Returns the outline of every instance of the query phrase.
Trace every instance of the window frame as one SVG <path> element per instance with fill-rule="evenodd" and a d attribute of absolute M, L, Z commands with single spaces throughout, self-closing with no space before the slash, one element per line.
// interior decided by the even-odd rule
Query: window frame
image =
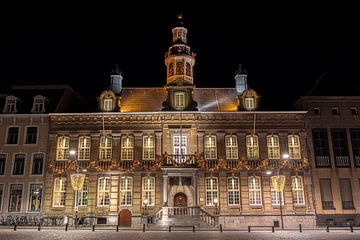
<path fill-rule="evenodd" d="M 249 134 L 247 135 L 246 136 L 246 156 L 248 160 L 258 160 L 260 157 L 259 140 L 257 135 L 255 134 Z M 250 138 L 254 139 L 252 142 L 248 139 L 252 139 Z M 252 144 L 249 144 L 250 143 Z"/>
<path fill-rule="evenodd" d="M 91 157 L 91 138 L 92 137 L 84 135 L 86 136 L 80 136 L 78 139 L 78 152 L 77 157 L 79 161 L 89 161 Z M 84 142 L 81 141 L 85 140 L 84 141 Z"/>
<path fill-rule="evenodd" d="M 235 177 L 231 176 L 233 177 L 227 177 L 227 194 L 228 206 L 239 206 L 241 197 L 240 196 L 240 179 L 239 177 Z M 230 200 L 231 196 L 233 198 L 232 201 L 234 203 L 229 203 L 231 202 Z M 234 180 L 236 179 L 237 181 L 237 188 Z M 231 185 L 233 186 L 230 186 L 230 184 L 229 180 L 231 180 Z M 230 194 L 231 193 L 233 194 Z"/>
<path fill-rule="evenodd" d="M 186 100 L 185 98 L 186 94 L 185 91 L 175 91 L 174 94 L 174 107 L 177 109 L 184 109 L 186 105 L 185 100 Z"/>
<path fill-rule="evenodd" d="M 218 205 L 220 201 L 219 196 L 219 184 L 218 177 L 206 177 L 205 180 L 205 200 L 206 206 L 215 206 L 214 199 L 216 198 L 218 201 Z M 209 183 L 211 184 L 208 184 L 208 180 L 210 180 Z M 214 182 L 215 180 L 215 184 Z M 208 188 L 209 187 L 211 188 Z M 211 201 L 208 201 L 209 200 Z"/>
<path fill-rule="evenodd" d="M 302 154 L 301 151 L 301 140 L 299 135 L 297 134 L 289 134 L 287 138 L 288 150 L 289 158 L 292 159 L 301 159 Z M 296 145 L 296 141 L 298 141 L 298 145 Z"/>
<path fill-rule="evenodd" d="M 15 146 L 19 145 L 20 131 L 20 129 L 21 127 L 17 125 L 10 125 L 12 126 L 7 126 L 7 128 L 5 138 L 5 145 L 8 146 Z M 9 143 L 9 132 L 11 128 L 17 128 L 18 130 L 16 139 L 16 143 Z"/>
<path fill-rule="evenodd" d="M 10 183 L 9 185 L 8 204 L 8 211 L 6 212 L 13 213 L 18 213 L 22 212 L 23 206 L 24 190 L 24 184 L 22 183 Z M 15 196 L 20 196 L 20 202 L 18 198 L 17 201 L 17 203 L 21 202 L 20 203 L 19 211 L 16 211 L 10 210 L 11 204 L 11 198 L 12 194 L 11 193 L 13 184 L 14 185 L 22 186 L 21 187 L 21 195 L 17 195 Z M 18 206 L 18 204 L 15 205 Z"/>
<path fill-rule="evenodd" d="M 124 177 L 120 177 L 119 188 L 120 188 L 119 190 L 120 194 L 119 203 L 120 206 L 132 206 L 133 200 L 133 178 L 128 176 Z M 124 190 L 122 182 L 125 181 L 125 185 L 124 183 L 125 188 Z M 124 202 L 123 200 L 124 197 Z M 128 186 L 130 185 L 130 187 Z M 130 184 L 129 183 L 130 181 Z"/>
<path fill-rule="evenodd" d="M 155 160 L 156 152 L 156 146 L 155 139 L 154 135 L 144 135 L 143 138 L 143 145 L 142 150 L 143 148 L 142 155 L 142 160 Z M 151 140 L 146 140 L 148 139 L 153 139 Z M 148 144 L 148 146 L 146 142 L 150 143 Z"/>
<path fill-rule="evenodd" d="M 108 112 L 113 110 L 114 108 L 114 99 L 112 98 L 103 98 L 103 110 Z"/>
<path fill-rule="evenodd" d="M 303 206 L 306 204 L 305 197 L 304 180 L 302 176 L 291 176 L 291 187 L 292 191 L 293 201 L 294 206 Z M 299 188 L 299 180 L 295 181 L 295 185 L 297 186 L 294 186 L 294 183 L 293 179 L 301 179 L 301 185 Z M 294 194 L 296 193 L 300 193 L 300 195 L 298 194 Z M 302 202 L 300 201 L 298 200 L 302 200 Z"/>
<path fill-rule="evenodd" d="M 27 154 L 22 152 L 17 152 L 19 153 L 14 153 L 13 156 L 12 167 L 11 171 L 11 175 L 16 177 L 17 176 L 24 176 L 25 174 L 26 162 L 27 158 Z M 18 155 L 22 155 L 25 157 L 23 158 L 22 173 L 20 174 L 14 174 L 15 168 L 16 156 Z"/>
<path fill-rule="evenodd" d="M 85 176 L 84 182 L 83 186 L 81 190 L 75 191 L 74 203 L 77 203 L 77 206 L 80 207 L 86 207 L 88 206 L 89 188 L 89 181 L 88 176 Z M 86 203 L 86 204 L 83 203 L 87 202 Z M 80 198 L 78 197 L 81 196 Z"/>
<path fill-rule="evenodd" d="M 98 183 L 97 190 L 97 206 L 100 207 L 106 207 L 110 206 L 111 185 L 111 178 L 107 176 L 103 176 L 105 177 L 99 177 L 97 183 Z M 102 185 L 101 180 L 104 179 L 104 181 Z M 105 202 L 102 204 L 100 203 Z M 108 187 L 108 189 L 106 188 Z M 107 185 L 108 183 L 108 186 Z"/>
<path fill-rule="evenodd" d="M 128 135 L 121 137 L 121 148 L 120 159 L 124 161 L 133 161 L 134 159 L 134 138 L 135 137 Z M 127 140 L 129 139 L 130 141 Z M 127 144 L 124 144 L 125 143 Z"/>
<path fill-rule="evenodd" d="M 36 213 L 40 213 L 42 211 L 43 199 L 44 188 L 43 183 L 39 182 L 30 182 L 29 185 L 28 191 L 27 208 L 27 212 Z M 39 209 L 37 211 L 29 209 L 31 208 L 32 192 L 32 185 L 39 186 L 41 186 L 40 204 Z"/>
<path fill-rule="evenodd" d="M 257 207 L 262 206 L 263 203 L 261 177 L 259 176 L 252 176 L 248 177 L 248 185 L 249 203 L 250 207 Z M 257 179 L 258 181 L 258 188 L 257 185 Z M 252 194 L 251 193 L 255 194 L 252 196 L 251 196 Z M 253 199 L 253 200 L 250 199 L 254 198 Z"/>
<path fill-rule="evenodd" d="M 251 111 L 255 109 L 255 98 L 253 97 L 244 97 L 244 108 L 247 110 Z"/>
<path fill-rule="evenodd" d="M 65 207 L 66 203 L 66 198 L 67 182 L 67 178 L 65 177 L 55 177 L 54 180 L 53 186 L 52 203 L 52 207 L 59 208 Z M 56 188 L 56 184 L 58 179 L 60 181 L 59 185 L 59 189 Z M 59 201 L 56 201 L 58 196 L 59 197 L 60 197 Z M 60 205 L 56 205 L 55 202 L 58 202 L 59 204 Z M 61 204 L 63 201 L 63 205 Z"/>
<path fill-rule="evenodd" d="M 69 160 L 70 154 L 70 140 L 69 136 L 62 135 L 57 137 L 56 146 L 56 161 L 65 161 Z M 62 140 L 61 142 L 59 141 Z"/>
<path fill-rule="evenodd" d="M 267 149 L 268 159 L 273 159 L 278 160 L 281 158 L 280 149 L 280 143 L 279 136 L 275 134 L 269 134 L 271 135 L 267 135 Z"/>
<path fill-rule="evenodd" d="M 34 152 L 36 153 L 32 153 L 31 164 L 30 175 L 43 175 L 44 173 L 45 157 L 45 153 L 41 152 Z M 42 159 L 42 164 L 41 173 L 34 173 L 34 165 L 35 155 L 39 155 L 37 154 L 42 154 L 43 158 Z"/>
<path fill-rule="evenodd" d="M 2 170 L 4 171 L 2 173 L 0 170 L 0 177 L 2 177 L 6 175 L 6 168 L 8 160 L 8 154 L 3 152 L 0 152 L 0 156 L 5 156 L 4 158 L 4 162 Z"/>
<path fill-rule="evenodd" d="M 210 160 L 217 159 L 217 136 L 214 134 L 208 134 L 204 136 L 204 156 L 205 160 Z M 212 138 L 213 140 L 213 141 L 211 140 Z"/>
<path fill-rule="evenodd" d="M 155 177 L 149 176 L 145 176 L 147 177 L 142 177 L 142 206 L 146 206 L 144 204 L 144 200 L 147 199 L 148 201 L 147 206 L 155 207 L 156 195 L 155 196 L 156 185 L 156 181 Z M 145 180 L 148 180 L 146 184 Z M 149 198 L 150 195 L 150 200 Z"/>
<path fill-rule="evenodd" d="M 5 101 L 4 110 L 3 108 L 3 113 L 17 113 L 17 103 L 19 99 L 16 97 L 12 95 L 8 96 L 7 96 Z M 12 102 L 9 101 L 14 101 Z"/>
<path fill-rule="evenodd" d="M 24 139 L 24 144 L 27 145 L 36 145 L 38 144 L 39 136 L 39 126 L 37 125 L 27 125 L 29 126 L 25 126 Z M 36 140 L 35 143 L 28 143 L 28 129 L 30 128 L 36 128 L 36 137 L 35 135 Z"/>
<path fill-rule="evenodd" d="M 102 161 L 111 161 L 113 156 L 113 152 L 112 150 L 113 146 L 113 142 L 112 135 L 104 135 L 100 137 L 99 142 L 99 160 Z M 107 139 L 110 139 L 110 141 L 107 141 Z M 104 143 L 103 141 L 104 138 Z"/>
<path fill-rule="evenodd" d="M 238 155 L 239 157 L 238 151 L 239 153 L 238 142 L 237 135 L 229 134 L 230 135 L 226 135 L 224 139 L 225 143 L 225 153 L 226 159 L 232 160 L 237 159 L 239 159 Z M 234 141 L 230 139 L 235 139 L 235 141 Z M 229 139 L 230 141 L 228 142 L 227 140 Z"/>
<path fill-rule="evenodd" d="M 34 97 L 32 110 L 30 111 L 33 113 L 42 113 L 46 112 L 45 103 L 46 99 L 45 97 L 41 95 L 38 95 Z"/>

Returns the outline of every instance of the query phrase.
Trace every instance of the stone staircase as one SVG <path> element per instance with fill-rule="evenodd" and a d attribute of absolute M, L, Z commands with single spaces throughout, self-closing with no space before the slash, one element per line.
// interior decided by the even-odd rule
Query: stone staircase
<path fill-rule="evenodd" d="M 196 229 L 203 228 L 209 229 L 210 228 L 216 228 L 218 225 L 218 221 L 217 216 L 214 216 L 208 213 L 203 209 L 199 207 L 162 207 L 157 213 L 154 222 L 148 225 L 149 228 L 166 229 L 170 226 L 195 226 Z"/>

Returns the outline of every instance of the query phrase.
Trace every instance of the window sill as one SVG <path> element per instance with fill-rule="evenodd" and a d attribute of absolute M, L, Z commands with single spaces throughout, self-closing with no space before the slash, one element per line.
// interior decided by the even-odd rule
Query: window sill
<path fill-rule="evenodd" d="M 262 209 L 263 206 L 261 205 L 250 205 L 250 208 L 255 209 Z"/>

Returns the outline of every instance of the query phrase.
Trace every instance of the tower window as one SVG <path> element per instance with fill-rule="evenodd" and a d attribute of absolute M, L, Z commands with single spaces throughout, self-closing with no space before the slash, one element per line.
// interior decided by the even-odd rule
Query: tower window
<path fill-rule="evenodd" d="M 103 110 L 106 111 L 112 111 L 113 109 L 113 99 L 104 99 Z"/>
<path fill-rule="evenodd" d="M 313 108 L 313 114 L 316 115 L 320 115 L 320 108 Z"/>
<path fill-rule="evenodd" d="M 332 108 L 332 114 L 335 115 L 339 115 L 339 109 L 337 108 Z"/>
<path fill-rule="evenodd" d="M 358 115 L 358 109 L 355 107 L 353 107 L 349 110 L 351 110 L 351 115 Z"/>
<path fill-rule="evenodd" d="M 244 100 L 245 109 L 248 110 L 254 110 L 255 108 L 255 101 L 253 97 L 246 97 Z"/>
<path fill-rule="evenodd" d="M 191 67 L 190 63 L 187 62 L 186 65 L 186 74 L 187 76 L 191 76 Z"/>
<path fill-rule="evenodd" d="M 175 92 L 175 108 L 184 108 L 185 106 L 185 92 Z"/>
<path fill-rule="evenodd" d="M 183 62 L 177 62 L 176 65 L 176 73 L 177 75 L 181 75 L 184 74 L 184 66 Z"/>

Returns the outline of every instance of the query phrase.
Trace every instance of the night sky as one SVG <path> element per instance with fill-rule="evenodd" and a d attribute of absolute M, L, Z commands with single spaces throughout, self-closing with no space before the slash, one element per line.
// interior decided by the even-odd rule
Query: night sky
<path fill-rule="evenodd" d="M 273 109 L 285 109 L 292 105 L 299 96 L 306 94 L 320 76 L 325 72 L 330 72 L 343 81 L 351 82 L 356 87 L 360 86 L 358 74 L 360 67 L 360 56 L 359 17 L 354 6 L 327 5 L 317 7 L 308 5 L 286 6 L 276 6 L 272 3 L 268 6 L 247 6 L 241 2 L 235 3 L 202 4 L 194 7 L 195 3 L 181 2 L 153 5 L 137 2 L 134 6 L 89 4 L 81 6 L 39 5 L 3 7 L 1 16 L 0 73 L 1 90 L 16 84 L 69 84 L 88 98 L 94 99 L 109 83 L 109 72 L 117 63 L 124 76 L 123 85 L 131 87 L 163 86 L 166 82 L 165 75 L 164 55 L 171 42 L 171 29 L 176 22 L 176 16 L 180 11 L 183 15 L 185 25 L 188 29 L 188 43 L 197 55 L 195 69 L 195 82 L 197 87 L 234 87 L 234 75 L 239 63 L 245 64 L 249 73 L 249 85 L 256 90 Z"/>

